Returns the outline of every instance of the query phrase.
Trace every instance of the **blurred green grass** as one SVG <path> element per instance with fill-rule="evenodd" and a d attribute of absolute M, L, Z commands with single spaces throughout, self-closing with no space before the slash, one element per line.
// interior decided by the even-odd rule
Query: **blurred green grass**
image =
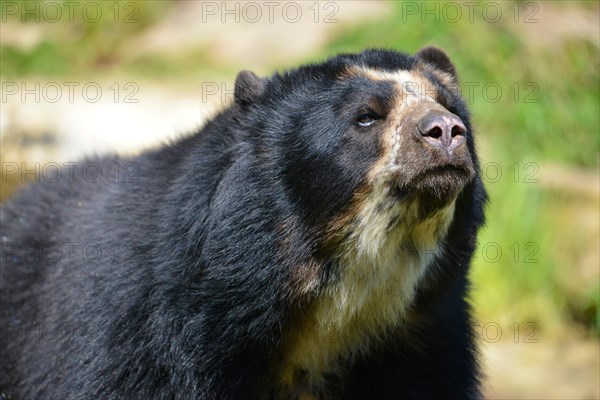
<path fill-rule="evenodd" d="M 321 59 L 334 53 L 358 51 L 367 47 L 385 47 L 412 53 L 427 45 L 441 46 L 456 64 L 462 84 L 476 85 L 472 98 L 468 99 L 477 131 L 481 157 L 491 201 L 487 210 L 488 222 L 481 235 L 472 273 L 475 289 L 472 300 L 481 319 L 506 323 L 534 321 L 547 332 L 567 331 L 575 324 L 591 333 L 600 332 L 599 305 L 600 286 L 597 279 L 588 279 L 578 271 L 599 267 L 586 265 L 588 254 L 598 251 L 598 228 L 581 229 L 581 219 L 598 217 L 598 199 L 585 193 L 573 192 L 568 187 L 548 188 L 541 178 L 545 166 L 551 164 L 578 167 L 596 174 L 599 163 L 600 91 L 598 46 L 585 38 L 565 37 L 550 43 L 527 39 L 527 33 L 518 30 L 524 27 L 506 17 L 497 23 L 489 23 L 476 13 L 474 21 L 463 18 L 454 23 L 443 20 L 422 24 L 418 16 L 407 16 L 400 3 L 392 3 L 392 13 L 378 21 L 349 26 L 340 23 L 325 47 L 316 50 L 309 61 Z M 199 48 L 177 55 L 151 55 L 129 58 L 124 55 L 122 46 L 125 41 L 158 21 L 169 6 L 166 2 L 138 2 L 140 23 L 115 25 L 110 19 L 110 13 L 99 23 L 65 24 L 38 45 L 29 50 L 7 45 L 0 47 L 0 69 L 3 78 L 35 76 L 78 76 L 83 73 L 119 71 L 149 78 L 175 77 L 185 79 L 190 76 L 242 69 L 243 65 L 226 67 L 205 48 Z M 557 3 L 555 7 L 575 7 L 588 12 L 599 12 L 596 2 Z M 495 85 L 503 91 L 497 101 L 490 101 L 483 91 L 484 85 Z M 268 68 L 282 67 L 275 62 L 265 61 Z"/>
<path fill-rule="evenodd" d="M 31 48 L 24 48 L 13 45 L 4 45 L 0 47 L 0 70 L 3 78 L 10 79 L 17 77 L 40 76 L 50 77 L 59 76 L 79 76 L 82 71 L 101 70 L 119 62 L 123 55 L 121 45 L 132 36 L 143 31 L 156 22 L 167 12 L 170 6 L 168 2 L 135 0 L 120 4 L 115 2 L 93 2 L 92 10 L 83 14 L 85 3 L 69 2 L 53 2 L 51 11 L 47 11 L 50 22 L 56 14 L 55 8 L 60 9 L 61 18 L 57 18 L 58 22 L 41 23 L 52 27 L 42 41 Z M 44 15 L 44 2 L 37 0 L 14 1 L 17 12 L 8 12 L 9 7 L 0 7 L 0 18 L 8 23 L 17 23 L 33 26 L 40 23 Z M 69 15 L 73 15 L 73 22 L 69 21 Z"/>

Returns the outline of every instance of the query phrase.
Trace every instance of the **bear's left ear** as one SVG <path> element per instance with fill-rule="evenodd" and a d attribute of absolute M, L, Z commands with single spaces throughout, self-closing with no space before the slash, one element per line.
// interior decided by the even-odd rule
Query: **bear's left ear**
<path fill-rule="evenodd" d="M 415 56 L 419 59 L 451 75 L 456 80 L 456 71 L 454 66 L 447 54 L 438 47 L 430 46 L 422 49 L 417 52 Z"/>
<path fill-rule="evenodd" d="M 238 73 L 235 84 L 235 89 L 234 94 L 235 102 L 241 105 L 246 105 L 250 104 L 263 94 L 266 87 L 266 80 L 259 77 L 251 71 L 245 70 Z"/>

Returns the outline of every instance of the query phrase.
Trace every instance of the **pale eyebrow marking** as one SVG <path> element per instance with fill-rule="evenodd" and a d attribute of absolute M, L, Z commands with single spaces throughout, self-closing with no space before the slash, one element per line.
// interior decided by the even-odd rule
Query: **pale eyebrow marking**
<path fill-rule="evenodd" d="M 362 75 L 370 79 L 381 81 L 382 80 L 397 82 L 402 90 L 403 95 L 407 96 L 406 101 L 411 102 L 415 100 L 423 100 L 437 102 L 433 97 L 427 93 L 435 94 L 435 90 L 431 83 L 423 76 L 412 71 L 406 70 L 387 71 L 377 70 L 366 67 L 353 67 L 349 70 L 349 74 Z"/>

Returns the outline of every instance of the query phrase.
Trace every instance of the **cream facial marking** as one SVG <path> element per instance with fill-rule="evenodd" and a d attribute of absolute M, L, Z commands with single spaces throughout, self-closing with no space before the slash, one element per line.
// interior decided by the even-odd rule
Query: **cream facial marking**
<path fill-rule="evenodd" d="M 396 71 L 385 71 L 366 68 L 352 68 L 349 74 L 366 76 L 370 79 L 391 81 L 397 83 L 398 91 L 402 99 L 402 104 L 407 105 L 421 101 L 430 101 L 435 102 L 435 88 L 430 81 L 417 71 L 398 70 Z"/>
<path fill-rule="evenodd" d="M 360 354 L 367 352 L 395 329 L 401 330 L 419 283 L 427 273 L 429 266 L 442 249 L 440 238 L 447 232 L 454 210 L 454 202 L 423 221 L 417 220 L 417 203 L 395 204 L 384 185 L 373 190 L 343 234 L 346 238 L 340 247 L 340 278 L 328 286 L 320 297 L 305 323 L 294 336 L 293 343 L 285 363 L 286 367 L 282 372 L 282 382 L 298 384 L 293 377 L 299 375 L 296 371 L 304 371 L 302 378 L 307 386 L 318 386 L 325 374 L 334 374 L 343 372 L 344 361 L 348 361 Z M 398 225 L 391 224 L 392 219 L 401 221 Z"/>
<path fill-rule="evenodd" d="M 434 86 L 418 73 L 407 71 L 385 72 L 366 69 L 353 69 L 352 73 L 365 75 L 371 79 L 395 81 L 397 90 L 396 103 L 382 139 L 383 154 L 368 173 L 366 186 L 356 196 L 350 212 L 334 224 L 339 276 L 322 289 L 311 310 L 306 313 L 304 323 L 296 328 L 287 343 L 280 379 L 283 387 L 292 387 L 299 384 L 304 387 L 319 388 L 325 376 L 343 372 L 344 365 L 358 355 L 369 351 L 391 332 L 397 330 L 401 331 L 418 288 L 434 260 L 443 250 L 443 241 L 454 215 L 455 199 L 450 199 L 446 206 L 425 217 L 419 216 L 419 201 L 426 201 L 417 197 L 407 201 L 400 201 L 394 197 L 391 181 L 407 166 L 398 162 L 407 139 L 402 130 L 412 104 L 420 102 L 435 102 Z M 432 97 L 423 92 L 430 91 Z"/>

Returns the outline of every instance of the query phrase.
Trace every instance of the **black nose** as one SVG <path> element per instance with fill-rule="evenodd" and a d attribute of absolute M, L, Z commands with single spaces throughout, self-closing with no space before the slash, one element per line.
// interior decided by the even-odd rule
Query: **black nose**
<path fill-rule="evenodd" d="M 417 125 L 418 130 L 422 138 L 431 145 L 452 155 L 453 150 L 464 144 L 466 140 L 466 128 L 459 117 L 451 113 L 447 112 L 436 111 L 430 113 L 423 118 Z"/>

